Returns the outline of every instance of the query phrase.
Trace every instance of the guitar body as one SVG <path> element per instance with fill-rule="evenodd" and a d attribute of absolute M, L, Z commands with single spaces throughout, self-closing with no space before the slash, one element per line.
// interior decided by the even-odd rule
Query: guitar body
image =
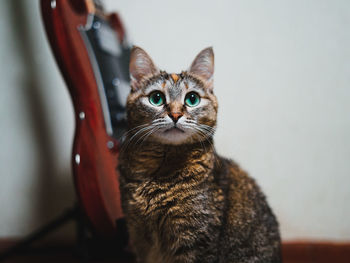
<path fill-rule="evenodd" d="M 97 9 L 93 1 L 85 0 L 41 0 L 42 15 L 47 35 L 57 62 L 67 85 L 74 105 L 76 126 L 72 157 L 73 171 L 74 180 L 79 202 L 96 234 L 106 237 L 114 237 L 117 233 L 117 220 L 123 217 L 121 206 L 117 168 L 118 151 L 119 143 L 115 136 L 116 130 L 120 132 L 115 123 L 112 130 L 111 121 L 107 119 L 112 116 L 105 94 L 101 87 L 107 75 L 103 77 L 101 72 L 97 75 L 99 63 L 95 62 L 101 58 L 93 57 L 92 47 L 93 43 L 87 40 L 89 34 L 103 22 L 109 27 L 108 32 L 110 38 L 114 33 L 117 40 L 121 42 L 124 40 L 124 30 L 117 15 L 106 15 Z M 100 24 L 92 22 L 100 18 Z M 117 51 L 112 45 L 111 52 Z M 101 52 L 107 54 L 109 52 Z"/>

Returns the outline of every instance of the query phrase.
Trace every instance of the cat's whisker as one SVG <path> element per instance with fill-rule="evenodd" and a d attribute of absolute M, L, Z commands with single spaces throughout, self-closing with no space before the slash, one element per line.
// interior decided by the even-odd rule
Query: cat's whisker
<path fill-rule="evenodd" d="M 129 140 L 131 142 L 134 140 L 132 139 L 136 139 L 138 135 L 142 135 L 142 133 L 148 131 L 150 128 L 151 130 L 153 126 L 148 126 L 146 127 L 145 127 L 136 132 Z"/>
<path fill-rule="evenodd" d="M 197 126 L 193 126 L 199 133 L 201 135 L 201 139 L 202 138 L 209 143 L 212 149 L 214 149 L 214 147 L 212 143 L 209 139 L 209 138 L 213 135 Z"/>
<path fill-rule="evenodd" d="M 154 120 L 153 119 L 152 124 L 158 124 L 164 122 L 165 122 L 164 118 L 159 118 Z"/>
<path fill-rule="evenodd" d="M 157 123 L 150 126 L 150 130 L 145 132 L 145 133 L 141 135 L 139 139 L 137 140 L 135 144 L 138 144 L 140 140 L 142 140 L 140 144 L 140 148 L 142 145 L 151 134 L 157 131 L 165 126 L 164 124 L 167 123 L 163 120 L 158 122 Z"/>
<path fill-rule="evenodd" d="M 152 128 L 152 126 L 148 126 L 146 127 L 140 128 L 131 138 L 125 141 L 121 148 L 120 154 L 121 152 L 121 154 L 126 151 L 127 148 L 131 145 L 132 145 L 133 139 L 136 139 L 137 136 L 142 134 L 139 133 L 145 132 L 150 129 Z"/>
<path fill-rule="evenodd" d="M 125 133 L 124 138 L 124 142 L 121 148 L 121 153 L 125 152 L 128 147 L 132 145 L 136 145 L 142 138 L 147 137 L 155 131 L 154 128 L 161 126 L 159 128 L 163 127 L 166 122 L 163 118 L 159 118 L 157 119 L 152 121 L 151 124 L 147 123 L 147 124 L 140 125 L 131 129 Z M 129 138 L 126 136 L 133 132 L 136 132 Z M 136 138 L 138 140 L 135 142 Z"/>
<path fill-rule="evenodd" d="M 122 136 L 122 139 L 125 140 L 128 134 L 129 134 L 133 131 L 140 128 L 148 126 L 148 124 L 144 124 L 140 125 L 128 130 L 125 132 L 124 133 Z"/>
<path fill-rule="evenodd" d="M 212 140 L 209 140 L 212 138 L 213 134 L 212 132 L 208 137 L 208 134 L 205 138 L 205 139 L 210 145 L 213 150 L 214 148 L 214 146 Z"/>
<path fill-rule="evenodd" d="M 147 134 L 143 136 L 143 140 L 141 141 L 140 146 L 141 147 L 148 137 L 155 132 L 162 128 L 163 127 L 154 127 L 151 131 L 147 132 Z"/>
<path fill-rule="evenodd" d="M 191 129 L 192 128 L 198 132 L 196 133 L 194 134 L 200 137 L 198 138 L 204 138 L 205 134 L 200 128 L 195 125 L 191 125 Z"/>
<path fill-rule="evenodd" d="M 215 131 L 215 128 L 212 127 L 204 124 L 199 124 L 196 122 L 192 120 L 186 120 L 186 124 L 192 127 L 194 126 L 206 131 L 206 132 L 210 132 L 210 135 L 213 135 Z"/>
<path fill-rule="evenodd" d="M 202 127 L 200 127 L 202 126 L 194 123 L 187 123 L 187 126 L 203 133 L 207 136 L 212 136 L 216 130 L 211 127 L 206 125 Z"/>
<path fill-rule="evenodd" d="M 136 142 L 137 145 L 141 139 L 142 139 L 149 134 L 153 132 L 152 131 L 158 126 L 153 125 L 151 126 L 150 127 L 149 131 L 147 131 L 139 137 L 137 141 Z"/>
<path fill-rule="evenodd" d="M 212 127 L 204 124 L 200 124 L 199 127 L 212 133 L 216 132 L 215 131 L 215 128 Z"/>
<path fill-rule="evenodd" d="M 146 123 L 147 124 L 143 124 L 135 127 L 125 132 L 122 136 L 123 139 L 125 139 L 125 137 L 133 131 L 135 131 L 135 130 L 143 127 L 150 126 L 150 124 Z M 157 119 L 152 121 L 152 124 L 161 124 L 162 122 L 166 122 L 165 121 L 163 118 L 159 118 Z"/>
<path fill-rule="evenodd" d="M 198 137 L 198 140 L 204 151 L 207 152 L 207 149 L 204 144 L 202 139 L 204 138 L 204 135 L 200 133 L 195 133 L 194 136 Z"/>
<path fill-rule="evenodd" d="M 204 145 L 202 140 L 199 140 L 200 143 L 205 152 L 207 152 L 207 150 L 205 146 L 206 145 Z M 199 136 L 202 137 L 204 136 Z"/>

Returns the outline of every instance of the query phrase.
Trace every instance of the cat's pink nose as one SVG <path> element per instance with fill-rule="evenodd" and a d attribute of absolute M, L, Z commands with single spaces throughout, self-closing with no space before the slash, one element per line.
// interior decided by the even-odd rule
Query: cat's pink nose
<path fill-rule="evenodd" d="M 171 112 L 169 115 L 169 116 L 174 122 L 175 124 L 182 115 L 183 117 L 182 113 L 178 112 Z"/>

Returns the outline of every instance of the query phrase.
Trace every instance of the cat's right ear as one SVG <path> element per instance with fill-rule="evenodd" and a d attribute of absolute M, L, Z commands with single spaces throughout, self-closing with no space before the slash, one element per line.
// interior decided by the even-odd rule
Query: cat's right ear
<path fill-rule="evenodd" d="M 208 47 L 200 52 L 195 59 L 191 65 L 189 71 L 194 74 L 200 77 L 206 81 L 211 81 L 213 76 L 214 70 L 214 53 L 212 47 Z"/>
<path fill-rule="evenodd" d="M 131 88 L 135 91 L 138 87 L 139 82 L 144 78 L 148 76 L 150 76 L 159 73 L 159 70 L 155 65 L 150 57 L 142 48 L 135 46 L 134 45 L 131 51 L 129 68 L 131 83 Z"/>

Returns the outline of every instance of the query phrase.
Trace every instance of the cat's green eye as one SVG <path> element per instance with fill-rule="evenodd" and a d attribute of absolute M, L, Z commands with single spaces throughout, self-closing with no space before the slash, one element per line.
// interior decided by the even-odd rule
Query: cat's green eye
<path fill-rule="evenodd" d="M 156 91 L 152 92 L 149 96 L 149 101 L 152 105 L 156 106 L 160 106 L 164 104 L 165 102 L 165 98 L 163 93 L 159 91 Z"/>
<path fill-rule="evenodd" d="M 200 97 L 197 93 L 193 92 L 191 92 L 187 94 L 185 98 L 185 104 L 188 106 L 193 107 L 197 106 L 200 102 Z"/>

